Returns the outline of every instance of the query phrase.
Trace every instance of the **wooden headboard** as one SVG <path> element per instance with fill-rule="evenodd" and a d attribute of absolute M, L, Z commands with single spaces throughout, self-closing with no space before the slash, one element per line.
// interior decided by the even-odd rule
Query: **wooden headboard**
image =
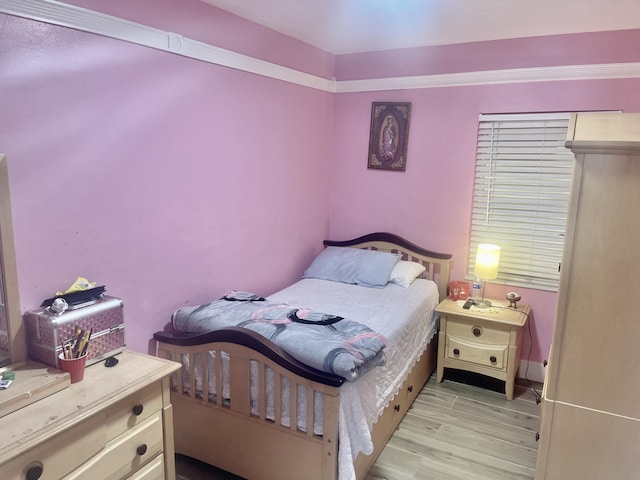
<path fill-rule="evenodd" d="M 443 300 L 447 295 L 450 270 L 450 261 L 452 254 L 434 252 L 418 246 L 399 236 L 394 234 L 382 232 L 378 232 L 365 235 L 351 240 L 341 241 L 326 240 L 323 242 L 325 246 L 331 246 L 352 247 L 383 251 L 401 254 L 403 260 L 413 261 L 424 265 L 426 269 L 422 276 L 435 282 L 438 286 L 440 300 Z"/>

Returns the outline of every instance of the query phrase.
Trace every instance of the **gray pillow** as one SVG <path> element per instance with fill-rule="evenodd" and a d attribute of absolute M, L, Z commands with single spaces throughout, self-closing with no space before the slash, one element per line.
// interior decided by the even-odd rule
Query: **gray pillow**
<path fill-rule="evenodd" d="M 356 284 L 371 287 L 384 287 L 388 282 L 393 268 L 400 258 L 399 254 L 354 248 L 329 246 L 321 252 L 303 274 L 303 278 L 317 278 L 352 284 Z"/>

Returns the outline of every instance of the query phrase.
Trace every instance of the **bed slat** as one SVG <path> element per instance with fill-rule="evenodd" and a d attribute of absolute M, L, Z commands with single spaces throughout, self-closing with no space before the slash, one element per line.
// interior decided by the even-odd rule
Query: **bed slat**
<path fill-rule="evenodd" d="M 208 367 L 209 360 L 209 356 L 208 352 L 207 352 L 200 355 L 202 364 L 201 369 L 202 367 L 202 396 L 204 400 L 208 399 L 210 394 L 209 389 L 209 365 Z"/>
<path fill-rule="evenodd" d="M 260 362 L 256 362 L 257 377 L 258 385 L 258 415 L 261 421 L 264 421 L 266 418 L 266 395 L 267 383 L 266 378 L 268 371 L 267 366 Z"/>
<path fill-rule="evenodd" d="M 191 353 L 188 355 L 189 359 L 189 371 L 188 369 L 189 376 L 189 392 L 192 397 L 196 398 L 195 391 L 196 393 L 196 384 L 195 361 L 195 357 L 196 353 Z"/>
<path fill-rule="evenodd" d="M 315 392 L 311 389 L 307 389 L 306 402 L 307 400 L 307 413 L 306 417 L 307 423 L 306 428 L 307 432 L 307 436 L 313 436 L 314 416 L 313 414 L 314 410 L 314 402 Z"/>
<path fill-rule="evenodd" d="M 290 385 L 290 419 L 291 417 L 290 426 L 291 430 L 297 431 L 297 423 L 296 419 L 298 418 L 298 404 L 297 404 L 299 392 L 299 385 L 296 381 Z"/>

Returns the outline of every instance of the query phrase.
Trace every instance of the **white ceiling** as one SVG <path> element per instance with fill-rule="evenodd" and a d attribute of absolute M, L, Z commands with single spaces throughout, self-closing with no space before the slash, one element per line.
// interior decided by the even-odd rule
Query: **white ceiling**
<path fill-rule="evenodd" d="M 471 42 L 475 41 L 569 33 L 640 28 L 640 0 L 246 0 L 201 0 L 217 7 L 300 40 L 334 54 L 340 54 L 411 47 Z"/>

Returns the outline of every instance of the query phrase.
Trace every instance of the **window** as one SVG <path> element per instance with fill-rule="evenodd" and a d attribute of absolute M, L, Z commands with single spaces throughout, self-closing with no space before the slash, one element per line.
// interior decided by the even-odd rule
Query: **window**
<path fill-rule="evenodd" d="M 552 291 L 557 291 L 574 161 L 573 153 L 564 147 L 570 114 L 566 113 L 524 114 L 481 115 L 479 123 L 471 227 L 468 272 L 472 277 L 478 243 L 491 243 L 501 246 L 501 255 L 497 282 Z"/>

